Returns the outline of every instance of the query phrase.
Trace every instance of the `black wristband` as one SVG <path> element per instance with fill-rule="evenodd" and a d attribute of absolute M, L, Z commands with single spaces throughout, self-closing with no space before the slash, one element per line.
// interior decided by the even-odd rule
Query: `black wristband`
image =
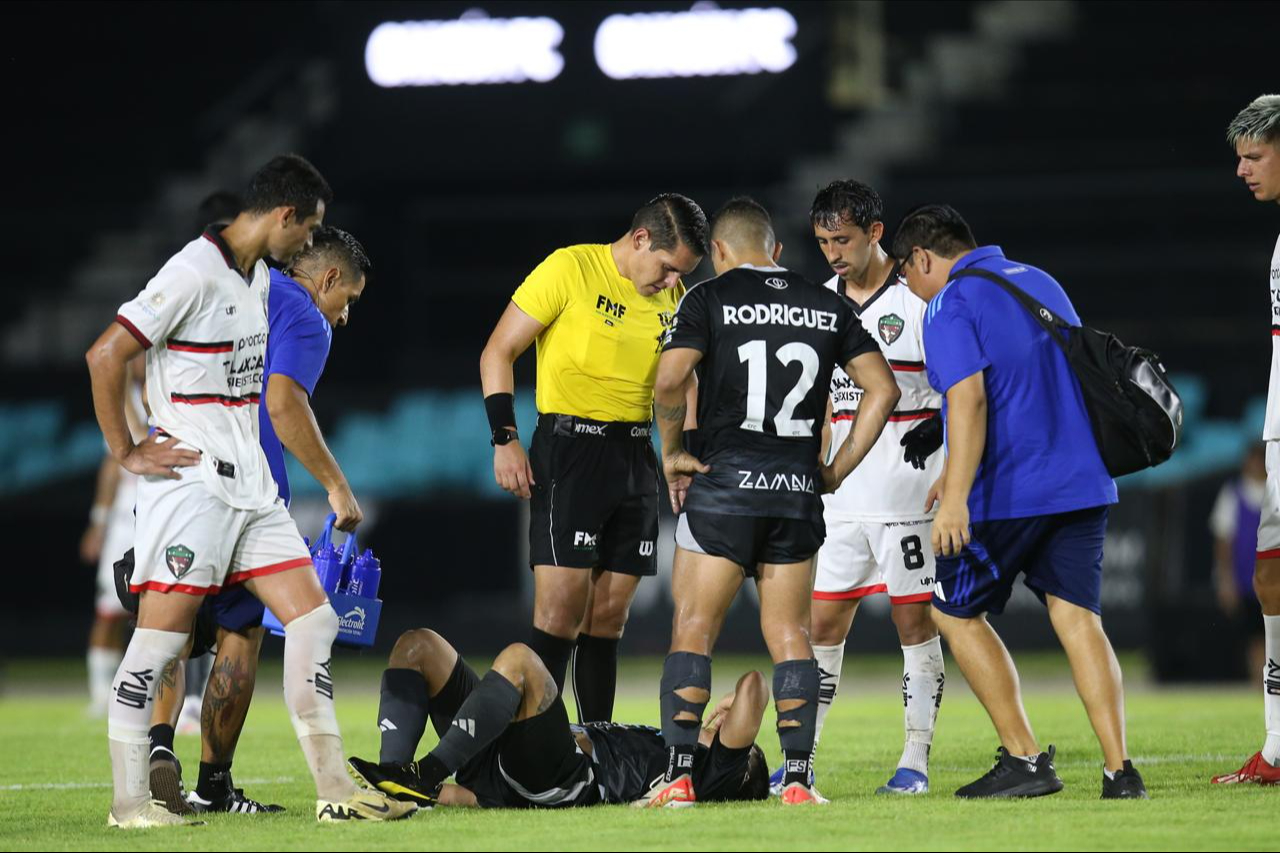
<path fill-rule="evenodd" d="M 495 393 L 484 397 L 484 403 L 491 431 L 504 428 L 517 426 L 514 410 L 514 395 L 510 393 Z"/>

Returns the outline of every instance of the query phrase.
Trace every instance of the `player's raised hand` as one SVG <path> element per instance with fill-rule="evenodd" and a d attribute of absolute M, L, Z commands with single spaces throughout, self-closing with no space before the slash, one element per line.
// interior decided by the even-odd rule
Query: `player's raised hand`
<path fill-rule="evenodd" d="M 688 490 L 692 483 L 693 474 L 708 473 L 711 469 L 687 451 L 682 450 L 663 459 L 664 476 L 667 482 L 672 509 L 676 514 L 680 513 Z"/>
<path fill-rule="evenodd" d="M 531 489 L 536 484 L 529 459 L 524 449 L 518 441 L 512 440 L 506 444 L 495 446 L 494 465 L 495 481 L 506 491 L 522 499 L 530 499 Z"/>
<path fill-rule="evenodd" d="M 338 530 L 349 533 L 355 530 L 363 519 L 363 515 L 356 499 L 348 484 L 344 483 L 328 493 L 328 500 L 331 508 L 336 515 L 334 526 Z"/>
<path fill-rule="evenodd" d="M 200 451 L 179 449 L 176 440 L 171 437 L 157 432 L 152 434 L 132 448 L 120 461 L 122 467 L 135 474 L 142 476 L 156 476 L 172 479 L 181 479 L 181 474 L 175 469 L 195 466 L 201 462 Z"/>

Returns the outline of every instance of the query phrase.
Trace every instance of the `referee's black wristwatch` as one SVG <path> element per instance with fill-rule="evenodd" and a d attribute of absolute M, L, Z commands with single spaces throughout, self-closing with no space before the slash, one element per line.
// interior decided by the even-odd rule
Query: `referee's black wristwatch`
<path fill-rule="evenodd" d="M 515 429 L 511 429 L 504 427 L 493 429 L 491 437 L 491 446 L 503 446 L 518 439 L 518 434 Z"/>

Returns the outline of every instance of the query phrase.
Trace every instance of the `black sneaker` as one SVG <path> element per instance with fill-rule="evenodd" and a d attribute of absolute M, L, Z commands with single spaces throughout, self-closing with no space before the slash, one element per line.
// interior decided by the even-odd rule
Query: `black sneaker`
<path fill-rule="evenodd" d="M 437 803 L 442 786 L 436 786 L 433 790 L 427 787 L 417 771 L 416 763 L 404 764 L 385 763 L 379 764 L 355 757 L 349 757 L 348 766 L 352 776 L 358 781 L 370 788 L 377 790 L 396 800 L 415 803 L 421 807 L 432 807 Z"/>
<path fill-rule="evenodd" d="M 157 747 L 151 751 L 149 769 L 149 786 L 152 799 L 158 802 L 169 812 L 176 815 L 184 816 L 193 814 L 194 810 L 186 801 L 186 793 L 183 785 L 181 765 L 176 756 L 171 750 L 163 747 Z"/>
<path fill-rule="evenodd" d="M 199 813 L 215 812 L 237 814 L 278 813 L 285 812 L 285 807 L 278 805 L 261 803 L 245 796 L 242 788 L 229 789 L 225 795 L 209 800 L 204 799 L 196 791 L 187 795 L 187 802 L 194 812 Z"/>
<path fill-rule="evenodd" d="M 1130 760 L 1125 760 L 1122 769 L 1115 774 L 1114 779 L 1103 773 L 1101 799 L 1149 799 L 1142 777 Z"/>
<path fill-rule="evenodd" d="M 1052 764 L 1056 749 L 1051 745 L 1047 752 L 1041 754 L 1032 762 L 1010 755 L 1004 747 L 998 747 L 996 765 L 982 777 L 956 791 L 956 797 L 969 798 L 1035 797 L 1057 793 L 1064 787 Z"/>

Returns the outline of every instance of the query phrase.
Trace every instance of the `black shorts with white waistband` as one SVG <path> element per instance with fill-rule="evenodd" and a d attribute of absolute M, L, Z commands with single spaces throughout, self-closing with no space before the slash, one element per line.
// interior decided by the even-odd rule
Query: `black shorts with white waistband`
<path fill-rule="evenodd" d="M 532 492 L 529 539 L 531 566 L 543 565 L 604 570 L 638 576 L 655 575 L 660 481 L 656 455 L 652 445 L 652 425 L 647 423 L 605 423 L 565 415 L 541 414 L 530 447 L 530 461 L 535 482 Z"/>

